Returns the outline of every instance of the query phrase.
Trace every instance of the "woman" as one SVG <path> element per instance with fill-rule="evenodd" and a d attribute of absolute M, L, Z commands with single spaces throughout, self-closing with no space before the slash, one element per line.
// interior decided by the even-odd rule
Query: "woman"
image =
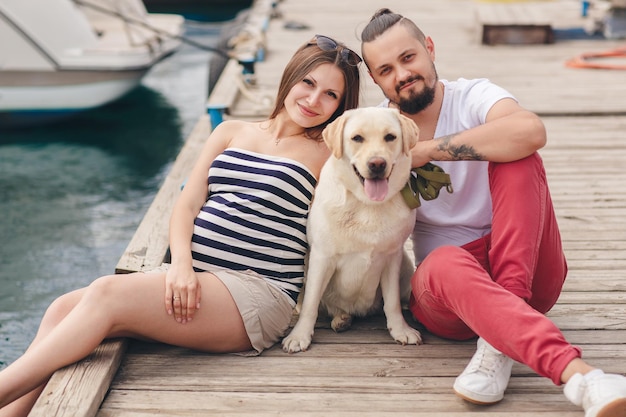
<path fill-rule="evenodd" d="M 306 218 L 317 178 L 329 152 L 321 138 L 322 129 L 343 112 L 358 105 L 360 82 L 358 64 L 361 60 L 357 54 L 328 37 L 318 35 L 298 49 L 285 68 L 279 87 L 275 108 L 268 119 L 260 122 L 224 121 L 211 134 L 173 210 L 170 225 L 171 266 L 153 272 L 101 277 L 87 287 L 61 296 L 48 309 L 33 342 L 25 354 L 0 373 L 0 416 L 27 415 L 53 371 L 86 357 L 105 338 L 127 337 L 156 341 L 213 353 L 253 351 L 257 355 L 276 342 L 288 327 L 304 275 L 304 256 L 307 248 L 305 232 Z"/>

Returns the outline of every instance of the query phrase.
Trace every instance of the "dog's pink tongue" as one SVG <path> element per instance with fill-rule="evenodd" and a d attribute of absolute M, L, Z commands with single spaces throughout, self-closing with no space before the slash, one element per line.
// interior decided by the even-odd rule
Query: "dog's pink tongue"
<path fill-rule="evenodd" d="M 365 179 L 364 184 L 364 189 L 366 194 L 370 200 L 377 201 L 382 201 L 386 196 L 388 192 L 388 181 L 385 179 L 376 179 L 378 180 L 370 179 Z"/>

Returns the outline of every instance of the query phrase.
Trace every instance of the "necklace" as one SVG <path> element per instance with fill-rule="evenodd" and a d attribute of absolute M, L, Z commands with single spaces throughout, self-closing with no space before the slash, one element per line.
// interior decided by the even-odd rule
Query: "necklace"
<path fill-rule="evenodd" d="M 264 121 L 259 124 L 260 129 L 267 132 L 267 134 L 272 135 L 277 134 L 277 137 L 273 138 L 275 146 L 278 146 L 283 139 L 286 139 L 299 136 L 304 135 L 304 129 L 295 133 L 288 134 L 290 129 L 285 129 L 288 131 L 286 132 L 282 129 L 277 128 L 275 129 L 271 129 L 271 121 L 267 121 L 267 127 L 264 126 Z"/>
<path fill-rule="evenodd" d="M 274 139 L 275 146 L 278 146 L 283 139 L 295 138 L 303 134 L 301 133 L 296 133 L 286 136 L 281 136 Z"/>

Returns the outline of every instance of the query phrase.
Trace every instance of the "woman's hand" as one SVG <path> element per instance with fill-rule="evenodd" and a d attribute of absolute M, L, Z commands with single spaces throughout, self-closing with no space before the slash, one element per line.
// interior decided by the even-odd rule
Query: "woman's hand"
<path fill-rule="evenodd" d="M 200 283 L 195 272 L 191 266 L 182 268 L 172 265 L 167 272 L 165 280 L 165 302 L 166 310 L 168 315 L 173 315 L 175 320 L 182 324 L 192 320 L 195 312 L 200 308 L 201 288 Z"/>

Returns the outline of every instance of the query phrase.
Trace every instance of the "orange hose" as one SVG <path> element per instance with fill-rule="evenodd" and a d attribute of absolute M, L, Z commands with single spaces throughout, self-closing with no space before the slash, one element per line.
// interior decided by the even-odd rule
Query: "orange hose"
<path fill-rule="evenodd" d="M 626 57 L 626 47 L 622 48 L 618 48 L 611 50 L 601 52 L 589 53 L 584 53 L 576 57 L 566 61 L 565 65 L 572 68 L 602 69 L 619 70 L 626 70 L 626 64 L 610 64 L 588 61 L 591 59 L 617 57 Z"/>

